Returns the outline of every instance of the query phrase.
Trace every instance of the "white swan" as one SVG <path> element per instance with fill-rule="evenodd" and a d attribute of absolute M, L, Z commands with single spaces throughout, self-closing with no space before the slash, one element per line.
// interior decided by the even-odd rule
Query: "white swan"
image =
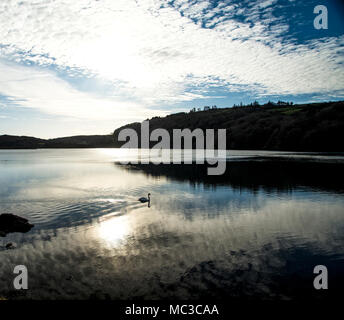
<path fill-rule="evenodd" d="M 140 203 L 150 202 L 150 193 L 148 193 L 148 198 L 144 197 L 139 198 L 138 201 L 142 202 Z"/>

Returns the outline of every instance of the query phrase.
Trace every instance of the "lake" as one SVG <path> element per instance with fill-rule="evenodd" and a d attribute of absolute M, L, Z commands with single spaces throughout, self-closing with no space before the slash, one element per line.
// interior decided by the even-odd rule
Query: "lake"
<path fill-rule="evenodd" d="M 0 150 L 0 213 L 13 213 L 27 219 L 36 226 L 27 233 L 12 233 L 0 238 L 0 296 L 11 299 L 195 299 L 202 298 L 284 300 L 309 298 L 324 299 L 333 297 L 344 288 L 344 154 L 332 154 L 249 151 L 226 151 L 227 170 L 223 176 L 207 176 L 205 165 L 124 165 L 119 162 L 129 155 L 121 149 L 47 149 L 43 150 Z M 29 275 L 29 290 L 13 290 L 13 268 L 17 265 L 26 265 Z M 315 290 L 313 286 L 313 270 L 316 265 L 326 265 L 329 275 L 329 290 Z M 150 207 L 137 201 L 139 197 L 146 196 L 149 191 L 151 195 Z M 17 246 L 9 251 L 4 247 L 11 241 Z"/>

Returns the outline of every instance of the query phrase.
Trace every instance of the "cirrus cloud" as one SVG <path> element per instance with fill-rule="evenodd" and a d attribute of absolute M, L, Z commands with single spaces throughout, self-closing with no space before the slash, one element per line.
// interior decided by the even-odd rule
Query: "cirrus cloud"
<path fill-rule="evenodd" d="M 0 57 L 3 61 L 0 65 L 0 95 L 12 97 L 27 107 L 37 108 L 46 113 L 93 119 L 124 117 L 128 119 L 147 117 L 150 109 L 159 114 L 165 113 L 155 109 L 161 106 L 172 106 L 179 102 L 207 98 L 210 91 L 217 87 L 227 88 L 228 93 L 245 89 L 253 92 L 255 96 L 312 94 L 317 95 L 344 94 L 344 35 L 322 38 L 296 43 L 288 38 L 289 25 L 281 17 L 274 15 L 274 7 L 280 5 L 277 0 L 245 2 L 178 0 L 173 1 L 157 0 L 143 0 L 138 2 L 133 0 L 76 0 L 72 2 L 63 0 L 38 0 L 24 1 L 8 0 L 0 3 Z M 93 76 L 109 84 L 105 97 L 79 89 L 77 85 L 78 79 L 86 79 Z M 70 80 L 73 76 L 76 80 L 71 85 Z"/>

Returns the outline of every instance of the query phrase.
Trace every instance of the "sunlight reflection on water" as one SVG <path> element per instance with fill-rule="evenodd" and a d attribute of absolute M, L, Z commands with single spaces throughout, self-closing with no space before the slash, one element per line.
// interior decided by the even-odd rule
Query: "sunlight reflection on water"
<path fill-rule="evenodd" d="M 100 222 L 96 227 L 96 232 L 97 236 L 101 238 L 106 244 L 112 247 L 116 247 L 130 232 L 130 227 L 128 217 L 122 216 L 117 217 L 110 214 L 110 217 L 103 218 Z"/>
<path fill-rule="evenodd" d="M 304 283 L 311 277 L 313 264 L 325 263 L 337 270 L 344 262 L 344 207 L 342 166 L 314 167 L 282 162 L 265 164 L 261 161 L 230 164 L 228 175 L 213 178 L 205 175 L 201 168 L 190 166 L 122 166 L 113 162 L 122 154 L 117 150 L 36 150 L 23 152 L 0 151 L 0 198 L 1 212 L 11 212 L 27 218 L 36 225 L 28 234 L 13 233 L 0 240 L 0 292 L 2 296 L 20 298 L 11 288 L 12 265 L 26 264 L 30 271 L 30 289 L 23 298 L 76 298 L 87 299 L 97 290 L 108 293 L 113 299 L 138 297 L 153 298 L 183 298 L 249 296 L 265 298 L 286 298 L 304 294 Z M 149 191 L 152 195 L 151 208 L 136 201 L 139 197 L 146 196 Z M 17 243 L 17 250 L 5 250 L 4 246 L 11 241 Z M 294 273 L 300 278 L 301 284 L 293 281 Z M 237 157 L 248 152 L 236 152 Z"/>

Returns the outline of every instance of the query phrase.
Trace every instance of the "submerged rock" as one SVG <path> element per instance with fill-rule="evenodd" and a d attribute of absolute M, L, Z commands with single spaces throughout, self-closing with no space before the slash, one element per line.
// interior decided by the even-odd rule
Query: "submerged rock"
<path fill-rule="evenodd" d="M 18 232 L 25 233 L 31 230 L 34 225 L 30 224 L 27 219 L 11 214 L 5 213 L 4 214 L 0 214 L 0 236 L 4 237 L 5 236 L 9 233 Z"/>

